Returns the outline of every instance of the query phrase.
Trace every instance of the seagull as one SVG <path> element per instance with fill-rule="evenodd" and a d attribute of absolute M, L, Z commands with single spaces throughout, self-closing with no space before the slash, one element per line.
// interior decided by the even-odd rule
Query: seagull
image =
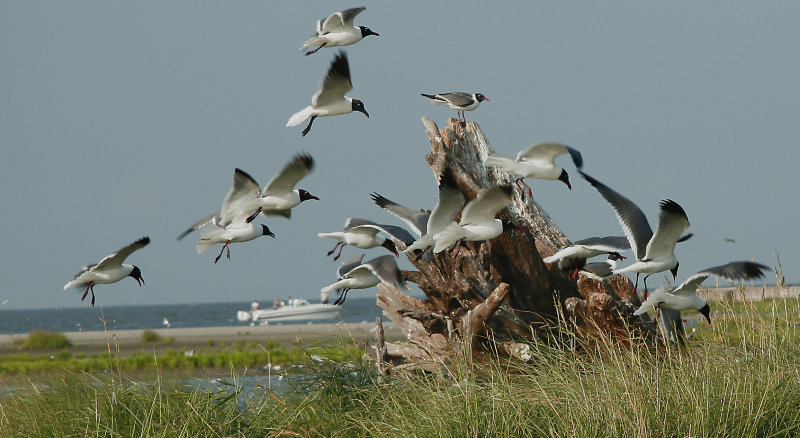
<path fill-rule="evenodd" d="M 328 300 L 329 291 L 342 289 L 342 295 L 333 303 L 336 305 L 342 305 L 346 298 L 347 292 L 352 289 L 363 289 L 372 287 L 377 285 L 383 281 L 398 287 L 408 288 L 394 259 L 389 255 L 381 256 L 364 263 L 360 263 L 365 254 L 362 254 L 342 264 L 338 271 L 339 279 L 338 281 L 321 289 L 321 298 L 323 302 Z"/>
<path fill-rule="evenodd" d="M 302 189 L 294 189 L 295 185 L 302 179 L 310 173 L 314 165 L 314 160 L 310 155 L 302 153 L 294 156 L 283 168 L 279 173 L 272 178 L 262 191 L 256 181 L 248 174 L 240 169 L 235 170 L 234 183 L 243 186 L 238 189 L 244 191 L 243 196 L 235 206 L 242 210 L 240 214 L 251 214 L 245 220 L 250 223 L 260 213 L 266 216 L 273 215 L 278 215 L 290 218 L 292 208 L 307 200 L 319 200 L 319 198 Z M 179 240 L 209 222 L 225 227 L 229 223 L 222 223 L 219 209 L 191 226 L 178 237 Z M 233 220 L 234 215 L 229 215 L 229 219 Z"/>
<path fill-rule="evenodd" d="M 413 236 L 406 230 L 401 227 L 390 225 L 379 224 L 365 219 L 353 218 L 347 218 L 342 232 L 318 233 L 318 237 L 323 238 L 332 238 L 339 241 L 332 250 L 326 254 L 329 256 L 334 253 L 338 247 L 339 253 L 332 259 L 336 260 L 340 257 L 343 246 L 350 245 L 363 249 L 367 249 L 379 246 L 382 246 L 399 257 L 395 244 L 390 238 L 382 238 L 376 235 L 379 232 L 384 232 L 400 242 L 405 246 L 411 245 L 414 241 Z"/>
<path fill-rule="evenodd" d="M 744 261 L 738 261 L 705 269 L 692 275 L 677 287 L 673 288 L 665 286 L 654 291 L 634 313 L 634 315 L 641 315 L 652 309 L 662 307 L 679 311 L 693 309 L 697 309 L 711 325 L 710 314 L 710 306 L 695 292 L 701 283 L 710 276 L 722 277 L 731 281 L 748 279 L 763 278 L 765 274 L 761 271 L 769 270 L 770 268 L 761 264 Z"/>
<path fill-rule="evenodd" d="M 561 180 L 571 191 L 571 186 L 568 174 L 566 170 L 554 164 L 555 159 L 562 154 L 569 153 L 576 167 L 580 169 L 583 164 L 581 152 L 573 148 L 559 143 L 542 142 L 532 145 L 527 150 L 519 151 L 515 160 L 499 155 L 491 155 L 486 160 L 486 165 L 498 167 L 502 170 L 520 176 L 514 181 L 518 188 L 523 191 L 523 198 L 525 191 L 521 185 L 525 186 L 530 197 L 532 197 L 532 192 L 530 187 L 522 180 L 527 177 L 549 180 Z"/>
<path fill-rule="evenodd" d="M 213 220 L 207 222 L 199 227 L 199 234 L 197 242 L 197 253 L 203 253 L 219 242 L 224 244 L 219 254 L 215 259 L 215 264 L 221 258 L 223 251 L 227 250 L 227 258 L 230 259 L 230 253 L 229 244 L 235 242 L 244 242 L 252 240 L 263 235 L 275 236 L 266 225 L 257 225 L 251 222 L 251 217 L 246 216 L 252 209 L 250 205 L 260 192 L 260 188 L 250 175 L 236 167 L 233 178 L 233 185 L 225 197 L 220 210 Z"/>
<path fill-rule="evenodd" d="M 320 90 L 312 97 L 312 104 L 291 116 L 287 123 L 286 127 L 297 126 L 310 116 L 310 122 L 302 132 L 302 136 L 306 135 L 310 130 L 314 120 L 318 117 L 345 114 L 355 111 L 361 112 L 369 118 L 369 115 L 365 109 L 362 101 L 345 96 L 346 92 L 352 90 L 352 86 L 347 55 L 340 51 L 334 59 L 325 77 L 322 82 Z"/>
<path fill-rule="evenodd" d="M 571 268 L 576 271 L 579 263 L 585 263 L 585 260 L 602 254 L 618 254 L 622 260 L 627 259 L 617 253 L 629 250 L 630 245 L 626 236 L 606 236 L 604 237 L 591 237 L 577 241 L 561 249 L 552 255 L 541 260 L 546 264 L 558 262 L 558 269 L 565 270 Z"/>
<path fill-rule="evenodd" d="M 421 258 L 424 251 L 430 247 L 435 245 L 435 240 L 442 231 L 450 224 L 454 221 L 459 211 L 466 202 L 464 195 L 458 187 L 450 170 L 446 168 L 439 181 L 438 194 L 439 201 L 428 218 L 426 223 L 425 230 L 417 240 L 403 252 L 408 253 L 417 252 L 417 261 Z"/>
<path fill-rule="evenodd" d="M 140 268 L 134 265 L 128 264 L 123 264 L 123 261 L 133 252 L 147 245 L 150 241 L 150 237 L 144 237 L 103 258 L 99 263 L 85 266 L 80 271 L 73 280 L 64 285 L 64 290 L 72 287 L 81 286 L 87 286 L 82 296 L 83 301 L 89 292 L 92 294 L 91 305 L 94 306 L 95 300 L 95 295 L 92 288 L 96 284 L 105 284 L 114 283 L 124 278 L 129 276 L 137 280 L 140 287 L 144 284 Z"/>
<path fill-rule="evenodd" d="M 591 279 L 602 284 L 613 275 L 617 265 L 617 260 L 622 260 L 626 259 L 617 252 L 610 252 L 606 261 L 585 264 L 579 268 L 579 273 L 582 274 Z"/>
<path fill-rule="evenodd" d="M 415 233 L 419 236 L 426 234 L 427 230 L 427 223 L 431 214 L 431 210 L 415 210 L 396 203 L 377 193 L 373 192 L 371 196 L 375 204 L 404 221 L 411 229 Z"/>
<path fill-rule="evenodd" d="M 353 45 L 365 37 L 370 35 L 379 36 L 379 34 L 364 26 L 353 26 L 354 17 L 366 9 L 366 7 L 357 7 L 333 13 L 329 17 L 322 19 L 317 22 L 315 36 L 311 37 L 301 46 L 300 50 L 310 47 L 318 47 L 305 53 L 306 56 L 313 54 L 323 47 L 342 46 Z"/>
<path fill-rule="evenodd" d="M 452 222 L 438 235 L 434 248 L 434 253 L 438 253 L 458 242 L 458 250 L 464 241 L 479 241 L 488 240 L 498 236 L 503 232 L 511 229 L 524 230 L 508 220 L 494 219 L 497 212 L 512 202 L 511 195 L 513 191 L 511 185 L 502 185 L 483 190 L 472 200 L 467 203 L 462 212 L 460 223 Z"/>
<path fill-rule="evenodd" d="M 633 293 L 637 291 L 639 275 L 645 273 L 644 283 L 645 287 L 644 298 L 647 299 L 647 289 L 646 280 L 652 274 L 668 270 L 672 273 L 674 280 L 677 276 L 679 263 L 674 254 L 674 249 L 683 232 L 691 225 L 684 210 L 677 202 L 668 199 L 660 202 L 659 224 L 654 234 L 645 215 L 634 203 L 594 178 L 579 170 L 581 174 L 590 184 L 594 186 L 613 208 L 622 227 L 628 239 L 637 261 L 630 265 L 614 271 L 616 273 L 637 272 Z"/>
<path fill-rule="evenodd" d="M 456 109 L 459 120 L 463 123 L 467 122 L 465 121 L 464 111 L 471 111 L 477 108 L 483 100 L 488 101 L 491 100 L 480 93 L 469 94 L 462 92 L 452 92 L 448 93 L 442 93 L 433 95 L 421 93 L 421 95 L 430 99 L 432 104 L 441 105 L 446 105 L 452 109 Z"/>

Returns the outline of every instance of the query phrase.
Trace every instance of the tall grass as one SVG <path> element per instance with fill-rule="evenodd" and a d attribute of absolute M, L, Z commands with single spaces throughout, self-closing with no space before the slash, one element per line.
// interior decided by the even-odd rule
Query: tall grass
<path fill-rule="evenodd" d="M 0 399 L 0 436 L 240 436 L 386 436 L 390 437 L 427 436 L 602 436 L 625 437 L 666 436 L 800 436 L 800 343 L 797 300 L 775 301 L 767 308 L 734 309 L 723 304 L 711 326 L 704 325 L 688 348 L 659 350 L 638 347 L 627 348 L 613 342 L 597 342 L 591 348 L 578 351 L 531 345 L 533 360 L 528 364 L 500 358 L 479 365 L 457 360 L 443 365 L 450 373 L 409 375 L 392 380 L 377 375 L 370 364 L 323 361 L 314 365 L 308 378 L 279 393 L 261 387 L 246 394 L 237 383 L 225 394 L 169 388 L 157 380 L 156 385 L 144 386 L 128 382 L 112 384 L 91 378 L 67 380 L 46 389 L 38 388 Z"/>

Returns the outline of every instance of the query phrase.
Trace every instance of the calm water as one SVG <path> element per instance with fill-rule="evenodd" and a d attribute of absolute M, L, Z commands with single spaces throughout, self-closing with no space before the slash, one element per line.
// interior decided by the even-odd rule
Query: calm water
<path fill-rule="evenodd" d="M 90 307 L 14 310 L 0 310 L 0 333 L 6 334 L 25 333 L 38 329 L 64 332 L 84 330 L 88 331 L 103 330 L 104 326 L 100 318 L 104 318 L 109 329 L 144 329 L 164 328 L 163 321 L 166 317 L 173 327 L 203 327 L 237 325 L 248 326 L 248 322 L 237 322 L 236 317 L 237 310 L 249 310 L 251 302 L 234 302 L 174 305 L 150 305 Z M 381 315 L 381 310 L 376 304 L 375 296 L 369 297 L 349 297 L 339 311 L 343 321 L 348 322 L 374 321 L 377 316 Z M 271 302 L 262 301 L 261 308 L 271 308 Z M 284 324 L 306 323 L 308 321 L 301 321 L 284 322 Z M 336 321 L 335 319 L 315 320 L 322 322 Z"/>

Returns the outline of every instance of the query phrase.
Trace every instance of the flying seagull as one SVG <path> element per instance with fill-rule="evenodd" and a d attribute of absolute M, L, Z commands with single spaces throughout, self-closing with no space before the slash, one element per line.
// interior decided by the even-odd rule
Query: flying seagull
<path fill-rule="evenodd" d="M 249 206 L 253 199 L 258 197 L 260 189 L 250 175 L 236 167 L 233 178 L 233 185 L 224 199 L 217 219 L 207 222 L 199 227 L 199 234 L 197 242 L 197 252 L 202 253 L 218 243 L 224 243 L 219 255 L 215 259 L 216 264 L 221 257 L 223 252 L 227 250 L 227 258 L 230 259 L 229 243 L 244 242 L 252 240 L 263 235 L 275 236 L 266 225 L 257 225 L 251 222 L 253 216 L 247 214 L 253 210 Z"/>
<path fill-rule="evenodd" d="M 85 266 L 80 271 L 73 280 L 64 285 L 64 290 L 78 286 L 87 286 L 82 296 L 83 301 L 89 292 L 91 292 L 91 305 L 94 306 L 95 300 L 95 295 L 92 288 L 96 284 L 105 284 L 114 283 L 124 278 L 129 276 L 135 279 L 140 286 L 144 283 L 140 268 L 134 265 L 128 264 L 123 264 L 124 260 L 133 252 L 147 245 L 150 241 L 150 237 L 144 237 L 103 258 L 99 263 Z"/>
<path fill-rule="evenodd" d="M 310 130 L 314 121 L 317 117 L 332 116 L 358 111 L 369 117 L 362 101 L 344 96 L 348 91 L 352 90 L 352 86 L 347 55 L 340 51 L 334 59 L 321 85 L 320 89 L 312 98 L 312 104 L 291 116 L 287 123 L 287 127 L 298 125 L 310 117 L 309 123 L 302 132 L 302 136 L 306 135 Z"/>
<path fill-rule="evenodd" d="M 771 269 L 761 264 L 744 261 L 738 261 L 705 269 L 692 275 L 677 287 L 673 288 L 666 286 L 659 288 L 652 293 L 633 314 L 640 315 L 652 309 L 662 307 L 679 311 L 693 309 L 697 309 L 706 319 L 710 325 L 710 306 L 695 292 L 701 283 L 710 276 L 721 277 L 731 281 L 760 278 L 764 277 L 763 271 Z"/>
<path fill-rule="evenodd" d="M 366 7 L 357 7 L 333 13 L 329 17 L 318 20 L 315 35 L 311 37 L 301 46 L 300 50 L 310 47 L 317 47 L 305 53 L 306 56 L 313 54 L 323 47 L 342 46 L 353 45 L 365 37 L 370 35 L 379 36 L 379 34 L 364 26 L 353 26 L 354 17 L 366 9 Z"/>
<path fill-rule="evenodd" d="M 545 263 L 550 263 L 559 262 L 558 268 L 562 270 L 566 270 L 570 268 L 574 271 L 578 269 L 579 262 L 603 254 L 612 254 L 630 250 L 630 245 L 626 236 L 606 236 L 604 237 L 591 237 L 577 241 L 561 249 L 552 255 L 541 260 Z M 620 255 L 621 260 L 627 259 Z"/>
<path fill-rule="evenodd" d="M 248 174 L 240 169 L 236 170 L 234 176 L 234 185 L 240 185 L 237 189 L 242 197 L 229 208 L 239 208 L 238 214 L 248 215 L 245 220 L 251 222 L 260 213 L 266 216 L 275 215 L 290 217 L 292 208 L 307 200 L 319 200 L 319 198 L 302 189 L 294 189 L 295 185 L 313 170 L 314 160 L 310 155 L 303 153 L 294 156 L 283 168 L 280 172 L 271 179 L 262 191 L 257 182 Z M 178 236 L 179 240 L 209 222 L 225 227 L 233 220 L 237 212 L 233 211 L 228 212 L 228 222 L 222 222 L 219 209 L 194 224 Z"/>
<path fill-rule="evenodd" d="M 414 242 L 413 236 L 406 230 L 401 227 L 390 225 L 379 224 L 365 219 L 353 218 L 347 218 L 342 232 L 318 233 L 318 237 L 323 238 L 332 238 L 339 241 L 333 249 L 327 253 L 328 257 L 332 254 L 339 248 L 339 253 L 332 259 L 336 260 L 340 257 L 343 246 L 350 245 L 363 249 L 367 249 L 379 246 L 382 246 L 399 257 L 395 244 L 390 238 L 383 238 L 377 235 L 380 232 L 386 233 L 403 244 L 404 247 L 410 245 Z"/>
<path fill-rule="evenodd" d="M 520 227 L 515 225 L 511 221 L 495 219 L 496 213 L 512 202 L 511 195 L 513 190 L 511 185 L 502 185 L 483 190 L 472 200 L 467 203 L 462 212 L 460 223 L 452 222 L 438 235 L 434 248 L 434 253 L 438 253 L 458 242 L 459 251 L 461 243 L 465 241 L 479 241 L 488 240 L 498 236 L 503 232 L 511 229 L 524 230 Z"/>
<path fill-rule="evenodd" d="M 360 263 L 364 255 L 362 254 L 343 264 L 338 271 L 339 279 L 338 281 L 321 289 L 321 300 L 326 303 L 330 291 L 337 290 L 342 290 L 341 296 L 333 303 L 340 306 L 345 301 L 347 292 L 352 289 L 363 289 L 372 287 L 377 285 L 383 281 L 398 287 L 408 288 L 393 257 L 389 255 L 381 256 L 364 263 Z"/>
<path fill-rule="evenodd" d="M 477 108 L 482 101 L 491 101 L 480 93 L 476 93 L 470 94 L 462 92 L 451 92 L 449 93 L 442 93 L 433 95 L 421 93 L 422 96 L 430 99 L 432 104 L 440 105 L 444 105 L 457 110 L 457 115 L 462 123 L 466 122 L 464 114 L 464 111 L 471 111 Z"/>
<path fill-rule="evenodd" d="M 566 170 L 554 164 L 555 159 L 562 154 L 569 154 L 577 168 L 581 168 L 583 164 L 581 152 L 573 148 L 559 143 L 543 142 L 532 145 L 527 150 L 519 151 L 515 160 L 499 155 L 491 155 L 486 160 L 486 165 L 497 167 L 504 171 L 519 176 L 514 182 L 523 192 L 523 198 L 525 191 L 520 184 L 524 185 L 530 197 L 532 197 L 532 192 L 529 186 L 522 180 L 527 177 L 549 180 L 559 180 L 566 184 L 571 191 L 571 186 L 568 174 Z"/>
<path fill-rule="evenodd" d="M 427 220 L 425 230 L 417 240 L 405 250 L 406 253 L 417 252 L 417 261 L 421 258 L 424 251 L 435 245 L 435 240 L 439 235 L 449 224 L 453 223 L 459 211 L 464 205 L 466 201 L 464 194 L 458 187 L 456 183 L 453 175 L 449 168 L 445 168 L 439 182 L 438 191 L 438 202 Z"/>
<path fill-rule="evenodd" d="M 683 232 L 691 225 L 684 210 L 677 202 L 668 199 L 660 202 L 659 224 L 654 234 L 642 210 L 631 201 L 594 178 L 579 170 L 581 174 L 591 185 L 595 187 L 612 207 L 636 257 L 636 262 L 617 270 L 613 273 L 637 272 L 633 293 L 638 287 L 639 274 L 645 273 L 644 283 L 645 289 L 644 298 L 647 299 L 647 288 L 646 279 L 653 274 L 668 270 L 672 273 L 674 280 L 677 276 L 679 263 L 674 254 L 674 249 Z"/>

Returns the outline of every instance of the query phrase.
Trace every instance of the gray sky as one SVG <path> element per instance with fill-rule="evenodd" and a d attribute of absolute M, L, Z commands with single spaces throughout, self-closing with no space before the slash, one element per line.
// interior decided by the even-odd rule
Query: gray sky
<path fill-rule="evenodd" d="M 733 260 L 752 259 L 774 266 L 778 250 L 789 282 L 795 282 L 800 254 L 798 232 L 798 173 L 800 46 L 800 2 L 522 2 L 499 9 L 493 2 L 371 2 L 355 22 L 381 33 L 347 48 L 354 87 L 349 95 L 363 100 L 371 118 L 358 113 L 318 119 L 308 137 L 300 137 L 301 127 L 285 128 L 287 117 L 309 104 L 336 50 L 326 48 L 307 58 L 297 50 L 323 16 L 358 4 L 322 2 L 104 1 L 4 1 L 0 7 L 0 57 L 3 61 L 0 115 L 3 157 L 0 161 L 0 200 L 5 207 L 0 223 L 6 231 L 0 259 L 0 301 L 9 300 L 4 308 L 86 306 L 77 290 L 61 290 L 78 269 L 147 234 L 153 242 L 126 260 L 141 267 L 146 284 L 141 290 L 133 279 L 96 287 L 98 305 L 178 303 L 262 299 L 291 295 L 318 299 L 319 289 L 335 280 L 337 265 L 324 255 L 335 243 L 317 238 L 316 233 L 339 230 L 348 216 L 400 224 L 369 201 L 372 190 L 413 208 L 431 208 L 436 202 L 435 182 L 423 156 L 430 150 L 420 118 L 427 115 L 441 125 L 456 112 L 428 103 L 419 92 L 477 91 L 492 99 L 466 117 L 480 124 L 497 152 L 511 155 L 537 141 L 560 141 L 583 151 L 586 171 L 640 205 L 655 226 L 659 199 L 672 198 L 684 206 L 696 237 L 676 250 L 681 266 L 679 280 L 698 270 Z M 236 166 L 245 169 L 263 185 L 299 150 L 311 153 L 317 169 L 299 185 L 322 199 L 297 206 L 292 219 L 263 220 L 277 236 L 231 246 L 232 260 L 213 264 L 213 250 L 198 256 L 193 237 L 177 243 L 176 236 L 187 226 L 220 206 Z M 571 239 L 622 233 L 611 208 L 575 171 L 567 156 L 559 158 L 574 180 L 572 192 L 559 182 L 526 179 L 539 203 Z M 344 248 L 344 260 L 357 253 L 355 248 Z M 366 257 L 385 254 L 380 247 Z"/>

